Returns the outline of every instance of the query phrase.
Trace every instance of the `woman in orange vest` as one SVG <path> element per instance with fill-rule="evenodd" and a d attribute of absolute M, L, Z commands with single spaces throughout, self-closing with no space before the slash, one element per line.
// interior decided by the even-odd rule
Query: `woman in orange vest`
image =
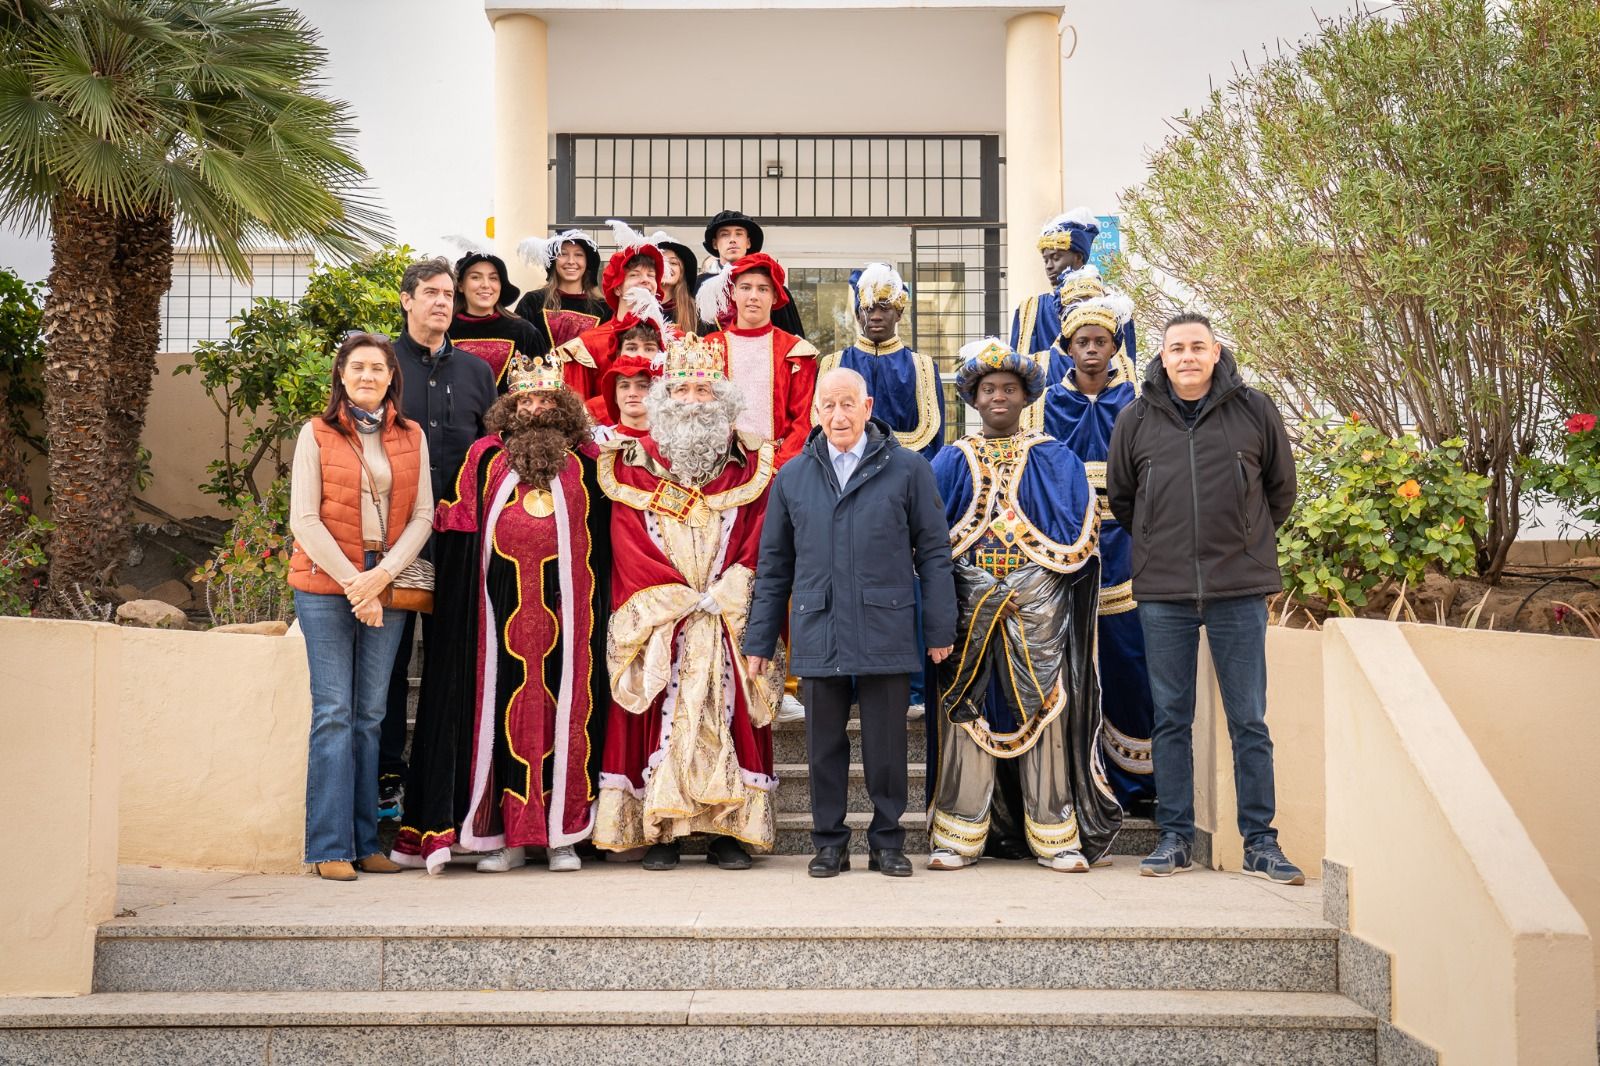
<path fill-rule="evenodd" d="M 312 707 L 307 785 L 305 856 L 323 879 L 353 881 L 357 872 L 392 873 L 402 869 L 382 853 L 377 833 L 378 747 L 392 665 L 401 638 L 403 613 L 385 606 L 394 579 L 417 558 L 431 535 L 433 504 L 426 440 L 419 427 L 401 415 L 401 372 L 389 339 L 381 334 L 353 333 L 342 342 L 336 357 L 330 398 L 324 414 L 303 426 L 296 447 L 290 487 L 290 525 L 295 541 L 289 580 L 308 653 Z"/>

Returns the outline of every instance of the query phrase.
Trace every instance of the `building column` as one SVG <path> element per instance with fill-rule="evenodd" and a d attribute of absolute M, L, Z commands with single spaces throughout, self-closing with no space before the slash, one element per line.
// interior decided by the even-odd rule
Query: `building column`
<path fill-rule="evenodd" d="M 1017 15 L 1007 21 L 1005 64 L 1005 178 L 1007 234 L 1007 288 L 1011 305 L 1048 287 L 1048 280 L 1035 245 L 1039 227 L 1062 210 L 1063 159 L 1059 27 L 1059 11 L 1040 11 Z"/>
<path fill-rule="evenodd" d="M 526 288 L 543 277 L 516 258 L 516 244 L 530 236 L 547 236 L 549 223 L 548 27 L 542 19 L 525 13 L 506 13 L 494 18 L 494 103 L 495 107 L 494 184 L 495 249 L 506 260 L 509 273 Z"/>

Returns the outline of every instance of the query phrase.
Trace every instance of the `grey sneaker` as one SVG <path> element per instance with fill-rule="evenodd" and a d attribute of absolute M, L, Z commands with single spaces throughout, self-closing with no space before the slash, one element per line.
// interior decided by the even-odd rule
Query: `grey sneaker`
<path fill-rule="evenodd" d="M 1140 864 L 1140 876 L 1165 877 L 1192 869 L 1191 844 L 1174 832 L 1163 832 L 1160 836 L 1156 848 Z"/>
<path fill-rule="evenodd" d="M 1275 842 L 1265 842 L 1245 850 L 1243 872 L 1281 884 L 1298 886 L 1305 884 L 1305 877 L 1302 871 L 1288 860 Z"/>

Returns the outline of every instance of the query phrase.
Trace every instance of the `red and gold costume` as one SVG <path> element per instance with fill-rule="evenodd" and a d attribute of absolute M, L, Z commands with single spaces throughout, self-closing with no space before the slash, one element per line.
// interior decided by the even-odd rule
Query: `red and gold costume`
<path fill-rule="evenodd" d="M 405 816 L 392 854 L 402 864 L 434 868 L 447 861 L 453 844 L 475 852 L 520 846 L 556 847 L 587 839 L 591 834 L 606 692 L 603 645 L 609 502 L 598 490 L 593 445 L 573 454 L 549 484 L 525 484 L 510 465 L 503 439 L 491 434 L 472 445 L 457 479 L 454 496 L 437 505 L 433 546 L 436 577 L 434 624 L 420 698 Z"/>
<path fill-rule="evenodd" d="M 776 442 L 775 463 L 779 467 L 799 453 L 811 428 L 812 406 L 817 377 L 818 352 L 807 340 L 769 325 L 753 329 L 741 329 L 732 324 L 731 291 L 738 277 L 751 269 L 766 273 L 774 283 L 774 311 L 789 303 L 783 267 L 765 253 L 754 253 L 736 260 L 725 272 L 710 279 L 701 314 L 711 313 L 722 328 L 705 339 L 721 343 L 727 352 L 727 375 L 741 391 L 746 404 L 738 420 L 738 429 Z"/>
<path fill-rule="evenodd" d="M 776 830 L 770 722 L 778 692 L 772 678 L 748 679 L 740 651 L 767 497 L 774 471 L 773 444 L 735 433 L 720 466 L 704 484 L 695 487 L 676 480 L 653 438 L 610 441 L 601 451 L 597 465 L 600 488 L 611 501 L 612 610 L 605 656 L 612 689 L 593 842 L 604 849 L 626 850 L 701 833 L 728 835 L 758 850 L 771 850 Z"/>

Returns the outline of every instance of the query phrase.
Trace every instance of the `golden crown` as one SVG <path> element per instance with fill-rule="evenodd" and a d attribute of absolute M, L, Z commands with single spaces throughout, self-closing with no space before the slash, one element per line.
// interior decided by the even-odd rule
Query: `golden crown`
<path fill-rule="evenodd" d="M 664 378 L 669 384 L 681 381 L 726 379 L 726 351 L 721 341 L 702 338 L 690 332 L 670 341 L 666 348 Z"/>
<path fill-rule="evenodd" d="M 555 392 L 564 387 L 563 376 L 559 364 L 541 357 L 530 358 L 520 354 L 512 358 L 507 374 L 509 392 Z"/>
<path fill-rule="evenodd" d="M 904 312 L 908 306 L 908 292 L 903 288 L 897 288 L 888 282 L 884 282 L 858 289 L 857 300 L 858 311 L 882 304 L 886 304 Z"/>

